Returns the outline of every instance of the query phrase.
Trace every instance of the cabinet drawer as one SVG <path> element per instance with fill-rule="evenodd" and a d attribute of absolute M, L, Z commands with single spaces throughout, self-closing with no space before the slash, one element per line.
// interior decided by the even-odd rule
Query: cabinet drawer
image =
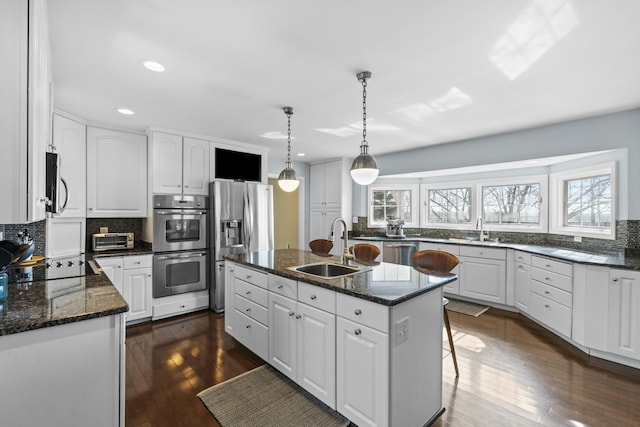
<path fill-rule="evenodd" d="M 179 300 L 172 297 L 176 297 L 179 295 L 160 298 L 159 300 L 169 300 L 168 302 L 159 304 L 154 302 L 153 309 L 153 318 L 154 320 L 185 313 L 197 310 L 208 306 L 209 302 L 209 294 L 200 294 L 192 297 Z"/>
<path fill-rule="evenodd" d="M 298 301 L 333 314 L 336 312 L 336 292 L 329 289 L 323 288 L 305 283 L 301 282 L 298 285 Z"/>
<path fill-rule="evenodd" d="M 550 271 L 572 277 L 573 275 L 573 266 L 572 264 L 541 257 L 533 255 L 530 263 L 534 266 L 547 271 Z"/>
<path fill-rule="evenodd" d="M 517 263 L 527 264 L 531 264 L 531 254 L 526 252 L 516 250 L 514 253 L 514 261 Z"/>
<path fill-rule="evenodd" d="M 573 281 L 572 277 L 571 277 L 556 273 L 552 271 L 544 270 L 534 266 L 531 269 L 531 278 L 541 282 L 569 292 L 573 292 Z"/>
<path fill-rule="evenodd" d="M 553 286 L 548 285 L 537 280 L 531 280 L 531 291 L 561 304 L 568 307 L 572 307 L 573 294 L 571 293 Z"/>
<path fill-rule="evenodd" d="M 268 309 L 245 298 L 235 293 L 234 298 L 234 305 L 235 309 L 249 317 L 256 320 L 264 325 L 268 325 Z"/>
<path fill-rule="evenodd" d="M 152 261 L 153 259 L 152 255 L 139 255 L 137 256 L 124 256 L 123 259 L 124 263 L 123 268 L 126 269 L 141 268 L 152 267 Z"/>
<path fill-rule="evenodd" d="M 234 337 L 240 342 L 263 359 L 268 361 L 268 327 L 245 315 L 237 310 L 234 310 Z"/>
<path fill-rule="evenodd" d="M 462 245 L 460 248 L 460 255 L 463 256 L 476 257 L 488 259 L 506 260 L 506 250 L 498 248 L 492 248 L 473 246 Z"/>
<path fill-rule="evenodd" d="M 268 289 L 268 279 L 266 273 L 251 269 L 238 264 L 236 264 L 235 271 L 235 277 L 265 289 Z"/>
<path fill-rule="evenodd" d="M 529 314 L 541 322 L 564 335 L 570 338 L 571 334 L 572 309 L 542 296 L 536 293 L 531 293 L 529 303 Z"/>
<path fill-rule="evenodd" d="M 236 277 L 234 281 L 234 287 L 235 293 L 247 299 L 263 306 L 264 307 L 268 307 L 268 290 L 260 288 L 242 280 L 240 280 Z"/>
<path fill-rule="evenodd" d="M 389 312 L 388 307 L 362 299 L 346 295 L 341 293 L 336 293 L 336 309 L 337 315 L 360 324 L 376 329 L 387 334 L 389 330 Z"/>
<path fill-rule="evenodd" d="M 297 299 L 298 289 L 297 281 L 292 279 L 285 278 L 277 275 L 268 274 L 268 290 L 278 294 L 292 299 Z"/>
<path fill-rule="evenodd" d="M 460 249 L 459 245 L 451 244 L 440 243 L 430 242 L 419 242 L 419 250 L 437 250 L 447 252 L 457 256 L 460 254 Z"/>

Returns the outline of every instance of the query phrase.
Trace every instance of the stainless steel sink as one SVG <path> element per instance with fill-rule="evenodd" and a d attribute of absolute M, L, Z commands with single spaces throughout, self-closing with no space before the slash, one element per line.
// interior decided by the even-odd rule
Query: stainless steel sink
<path fill-rule="evenodd" d="M 363 271 L 361 268 L 332 263 L 315 263 L 300 266 L 290 267 L 288 269 L 318 277 L 327 278 L 332 278 L 345 276 Z"/>

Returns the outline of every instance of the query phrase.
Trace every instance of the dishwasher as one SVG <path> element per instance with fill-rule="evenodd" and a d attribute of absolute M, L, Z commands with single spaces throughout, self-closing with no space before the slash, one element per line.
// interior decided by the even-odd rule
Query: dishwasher
<path fill-rule="evenodd" d="M 383 247 L 383 262 L 405 265 L 412 265 L 412 255 L 416 250 L 417 242 L 384 242 Z"/>

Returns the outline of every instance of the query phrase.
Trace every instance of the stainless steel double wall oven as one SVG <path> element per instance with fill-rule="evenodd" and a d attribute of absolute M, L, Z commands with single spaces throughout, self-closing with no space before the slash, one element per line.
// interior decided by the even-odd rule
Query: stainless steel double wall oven
<path fill-rule="evenodd" d="M 153 266 L 153 298 L 208 289 L 207 277 L 208 267 L 208 235 L 207 231 L 208 217 L 208 197 L 204 196 L 174 195 L 154 195 L 153 200 L 154 211 Z"/>

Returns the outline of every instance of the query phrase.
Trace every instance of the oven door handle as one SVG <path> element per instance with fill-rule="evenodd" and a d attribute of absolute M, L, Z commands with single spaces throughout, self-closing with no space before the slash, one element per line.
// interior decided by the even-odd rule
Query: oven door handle
<path fill-rule="evenodd" d="M 154 212 L 158 215 L 176 215 L 174 214 L 183 215 L 205 215 L 207 211 L 205 210 L 169 210 L 165 211 L 157 210 Z"/>
<path fill-rule="evenodd" d="M 182 259 L 192 258 L 206 256 L 206 253 L 199 253 L 195 254 L 176 255 L 164 256 L 158 256 L 157 259 L 160 260 Z"/>

